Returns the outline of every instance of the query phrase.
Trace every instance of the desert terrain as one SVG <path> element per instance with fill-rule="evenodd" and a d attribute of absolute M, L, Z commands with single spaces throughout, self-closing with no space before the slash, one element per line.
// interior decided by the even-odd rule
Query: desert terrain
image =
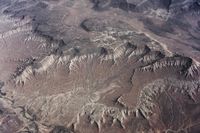
<path fill-rule="evenodd" d="M 165 0 L 0 0 L 0 133 L 200 133 L 200 127 L 200 12 L 200 0 Z"/>

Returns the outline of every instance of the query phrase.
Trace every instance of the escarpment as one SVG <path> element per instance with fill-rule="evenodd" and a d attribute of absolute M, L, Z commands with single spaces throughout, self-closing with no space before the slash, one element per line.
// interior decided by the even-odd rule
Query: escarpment
<path fill-rule="evenodd" d="M 165 105 L 171 105 L 171 101 L 167 99 L 172 97 L 167 95 L 175 95 L 184 101 L 179 103 L 179 101 L 174 101 L 173 106 L 177 104 L 197 103 L 198 87 L 198 82 L 191 81 L 191 79 L 196 80 L 198 76 L 198 68 L 191 58 L 178 55 L 169 56 L 162 52 L 164 50 L 156 51 L 150 47 L 144 44 L 136 44 L 129 42 L 122 43 L 118 36 L 112 36 L 117 43 L 108 49 L 109 44 L 103 47 L 98 46 L 98 43 L 93 42 L 95 46 L 93 50 L 89 53 L 84 53 L 87 51 L 80 48 L 77 50 L 68 49 L 68 50 L 60 48 L 61 54 L 56 54 L 53 52 L 41 59 L 37 59 L 32 63 L 28 62 L 22 72 L 18 68 L 19 73 L 14 79 L 17 85 L 13 91 L 12 97 L 15 99 L 14 106 L 24 106 L 25 110 L 30 111 L 35 117 L 36 121 L 49 126 L 53 125 L 67 127 L 60 129 L 55 128 L 51 132 L 59 130 L 71 132 L 94 132 L 112 132 L 117 131 L 122 133 L 130 131 L 137 132 L 145 128 L 149 128 L 146 132 L 158 130 L 162 131 L 167 130 L 179 130 L 178 126 L 169 126 L 183 122 L 181 118 L 180 112 L 177 112 L 175 107 L 170 108 L 166 107 L 166 109 L 171 111 L 169 119 L 164 116 L 165 110 L 159 110 L 156 108 L 164 108 Z M 102 34 L 101 31 L 91 31 L 95 34 Z M 166 99 L 159 99 L 160 95 L 164 95 Z M 178 113 L 177 117 L 172 118 L 173 113 Z M 127 123 L 135 123 L 135 127 L 130 125 Z M 159 104 L 156 102 L 168 102 Z M 120 32 L 115 30 L 109 32 Z M 142 126 L 139 128 L 136 123 Z M 190 80 L 186 77 L 191 76 Z M 172 81 L 176 84 L 174 87 Z M 79 54 L 75 54 L 78 50 Z M 185 82 L 190 85 L 188 87 Z M 150 89 L 151 83 L 153 87 Z M 171 122 L 174 118 L 173 124 Z"/>

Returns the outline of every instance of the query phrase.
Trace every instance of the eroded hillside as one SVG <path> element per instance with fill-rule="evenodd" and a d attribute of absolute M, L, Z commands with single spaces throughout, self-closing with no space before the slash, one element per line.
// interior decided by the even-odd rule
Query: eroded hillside
<path fill-rule="evenodd" d="M 167 1 L 160 1 L 154 2 L 151 0 L 141 2 L 136 0 L 122 1 L 102 0 L 104 1 L 60 0 L 56 1 L 52 0 L 42 0 L 38 1 L 32 0 L 0 0 L 1 13 L 0 18 L 0 117 L 1 120 L 0 127 L 0 133 L 117 133 L 158 133 L 162 132 L 171 133 L 180 133 L 184 132 L 197 133 L 200 131 L 200 118 L 199 114 L 200 110 L 200 99 L 199 62 L 198 41 L 199 31 L 195 31 L 195 25 L 189 32 L 185 29 L 178 27 L 179 24 L 175 18 L 178 16 L 188 18 L 188 13 L 198 14 L 198 1 L 192 3 L 184 0 L 179 2 Z M 169 17 L 164 16 L 158 16 L 158 18 L 151 12 L 161 10 L 169 15 L 172 10 L 174 14 Z M 189 5 L 188 9 L 180 13 L 174 12 L 175 9 L 180 11 L 178 7 L 182 7 L 184 5 Z M 177 36 L 181 31 L 183 35 L 183 40 Z M 174 24 L 173 28 L 168 27 L 169 22 Z M 186 38 L 191 34 L 194 38 Z M 184 21 L 188 24 L 193 21 Z M 186 46 L 188 40 L 191 44 Z"/>

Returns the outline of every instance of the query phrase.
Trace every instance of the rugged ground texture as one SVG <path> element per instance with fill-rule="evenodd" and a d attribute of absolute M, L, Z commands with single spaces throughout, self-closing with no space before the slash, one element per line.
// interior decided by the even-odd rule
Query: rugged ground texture
<path fill-rule="evenodd" d="M 200 0 L 0 0 L 0 98 L 0 133 L 122 133 L 200 133 L 200 80 L 199 76 L 200 46 Z"/>

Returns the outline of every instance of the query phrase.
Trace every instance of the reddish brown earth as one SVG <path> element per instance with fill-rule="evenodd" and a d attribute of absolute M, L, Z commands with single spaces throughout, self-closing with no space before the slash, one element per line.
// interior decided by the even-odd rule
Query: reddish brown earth
<path fill-rule="evenodd" d="M 199 76 L 200 46 L 200 20 L 198 16 L 200 11 L 200 5 L 199 1 L 181 0 L 177 1 L 165 0 L 131 0 L 127 1 L 117 0 L 56 0 L 42 0 L 38 1 L 32 0 L 0 0 L 1 13 L 0 14 L 0 133 L 122 133 L 200 133 L 200 80 Z"/>

